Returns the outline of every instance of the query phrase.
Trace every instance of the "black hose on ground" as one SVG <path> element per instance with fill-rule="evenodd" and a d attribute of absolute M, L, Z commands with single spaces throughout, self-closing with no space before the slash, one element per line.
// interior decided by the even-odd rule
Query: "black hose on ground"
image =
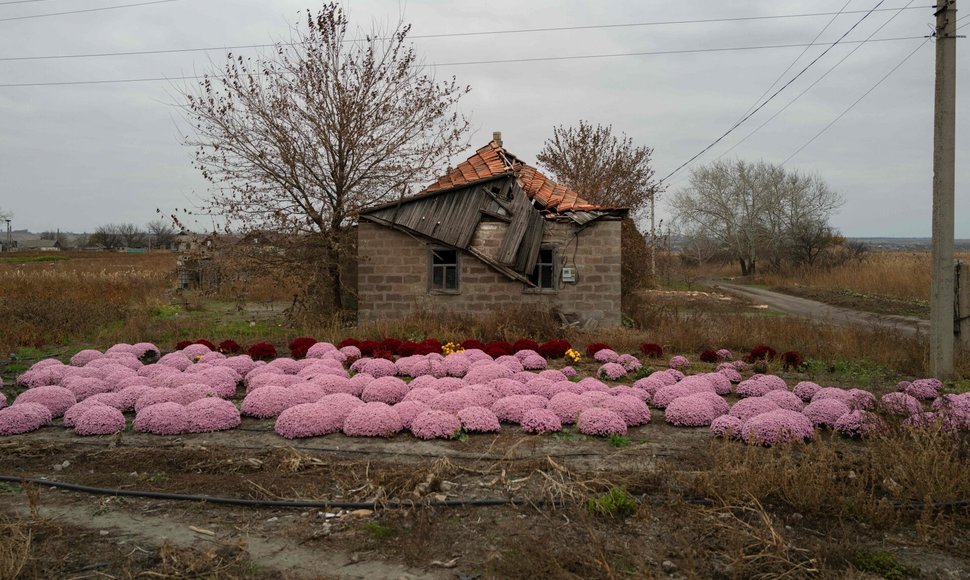
<path fill-rule="evenodd" d="M 444 500 L 422 501 L 397 500 L 385 502 L 352 502 L 330 501 L 278 500 L 262 500 L 148 491 L 97 487 L 34 478 L 0 475 L 0 482 L 23 484 L 27 483 L 92 494 L 165 500 L 203 502 L 214 504 L 266 508 L 311 508 L 362 509 L 428 507 L 499 506 L 512 505 L 555 505 L 550 500 L 531 501 L 520 498 L 448 499 Z"/>

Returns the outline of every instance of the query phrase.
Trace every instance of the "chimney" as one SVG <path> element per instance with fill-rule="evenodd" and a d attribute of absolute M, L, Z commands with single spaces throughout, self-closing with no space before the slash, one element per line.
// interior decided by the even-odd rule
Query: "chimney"
<path fill-rule="evenodd" d="M 496 143 L 499 147 L 503 147 L 502 135 L 500 131 L 495 131 L 494 133 L 493 131 L 493 136 L 492 141 Z"/>

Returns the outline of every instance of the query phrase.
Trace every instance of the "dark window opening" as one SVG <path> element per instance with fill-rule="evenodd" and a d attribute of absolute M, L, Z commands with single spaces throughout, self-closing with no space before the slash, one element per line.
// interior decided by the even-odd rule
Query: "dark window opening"
<path fill-rule="evenodd" d="M 552 249 L 540 249 L 538 258 L 535 269 L 528 279 L 539 288 L 544 289 L 555 289 L 555 272 L 554 253 Z"/>
<path fill-rule="evenodd" d="M 437 290 L 458 291 L 458 254 L 456 250 L 444 249 L 432 249 L 431 272 L 431 290 Z"/>

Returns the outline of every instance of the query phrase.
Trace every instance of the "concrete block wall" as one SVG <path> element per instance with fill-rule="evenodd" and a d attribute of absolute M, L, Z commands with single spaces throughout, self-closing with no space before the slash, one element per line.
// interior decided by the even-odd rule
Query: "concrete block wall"
<path fill-rule="evenodd" d="M 464 253 L 460 256 L 459 294 L 428 292 L 428 255 L 430 244 L 395 230 L 363 220 L 358 227 L 358 319 L 360 323 L 403 317 L 416 310 L 447 311 L 463 314 L 484 314 L 509 306 L 534 305 L 538 308 L 557 308 L 582 320 L 593 319 L 601 326 L 618 326 L 621 322 L 621 286 L 620 221 L 596 221 L 580 231 L 573 223 L 547 222 L 542 244 L 557 247 L 559 256 L 577 272 L 576 284 L 560 284 L 559 290 L 538 292 L 497 272 L 471 255 Z M 489 256 L 495 256 L 508 225 L 499 221 L 482 221 L 469 246 Z"/>

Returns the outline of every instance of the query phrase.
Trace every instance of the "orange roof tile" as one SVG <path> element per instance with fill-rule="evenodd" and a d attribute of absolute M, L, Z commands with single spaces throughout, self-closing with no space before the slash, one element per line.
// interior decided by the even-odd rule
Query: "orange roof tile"
<path fill-rule="evenodd" d="M 432 193 L 468 184 L 480 180 L 512 174 L 518 178 L 521 186 L 529 198 L 534 200 L 548 210 L 558 213 L 569 211 L 590 211 L 623 209 L 592 204 L 570 189 L 553 181 L 532 166 L 524 163 L 494 140 L 478 150 L 470 157 L 426 188 L 422 193 Z"/>

